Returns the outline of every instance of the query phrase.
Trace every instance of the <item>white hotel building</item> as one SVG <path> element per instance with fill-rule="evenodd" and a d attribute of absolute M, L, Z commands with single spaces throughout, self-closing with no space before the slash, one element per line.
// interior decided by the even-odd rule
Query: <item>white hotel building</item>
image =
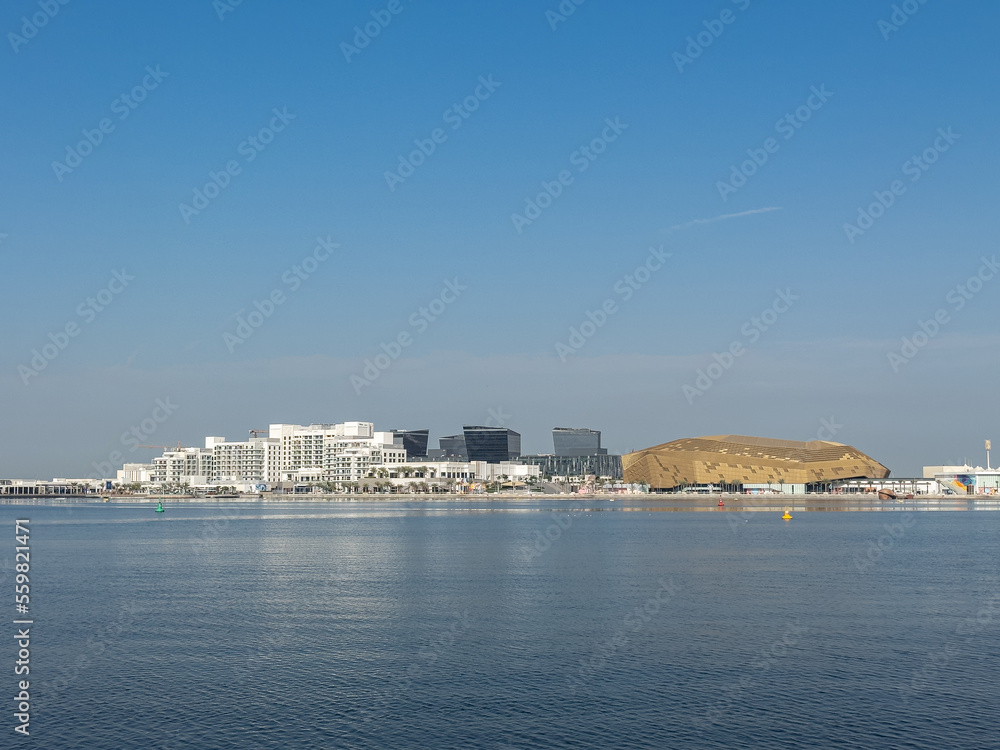
<path fill-rule="evenodd" d="M 205 447 L 166 451 L 159 457 L 153 459 L 149 477 L 151 482 L 196 485 L 215 483 L 260 483 L 330 481 L 355 481 L 368 477 L 370 471 L 396 464 L 405 464 L 406 456 L 402 447 L 395 445 L 392 432 L 375 432 L 373 422 L 347 422 L 339 424 L 315 424 L 307 426 L 286 424 L 270 424 L 268 437 L 256 437 L 240 442 L 228 442 L 224 437 L 210 436 L 205 438 Z M 126 481 L 137 474 L 130 465 L 119 472 L 119 480 Z"/>
<path fill-rule="evenodd" d="M 327 482 L 341 483 L 356 482 L 369 478 L 400 479 L 399 469 L 407 464 L 408 458 L 400 440 L 391 432 L 376 432 L 372 422 L 346 422 L 337 424 L 314 424 L 307 426 L 288 424 L 270 424 L 267 437 L 256 437 L 240 442 L 228 442 L 224 437 L 206 436 L 204 448 L 187 448 L 166 451 L 148 465 L 128 464 L 118 471 L 118 482 L 147 481 L 154 484 L 172 483 L 192 486 Z M 521 479 L 539 474 L 538 467 L 511 463 L 489 464 L 482 462 L 434 462 L 422 457 L 413 459 L 413 468 L 425 466 L 426 472 L 420 479 L 492 480 L 501 476 Z"/>

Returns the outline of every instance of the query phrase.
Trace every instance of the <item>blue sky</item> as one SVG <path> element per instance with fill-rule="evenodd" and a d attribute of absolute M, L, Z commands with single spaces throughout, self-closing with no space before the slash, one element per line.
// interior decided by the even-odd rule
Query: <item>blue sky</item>
<path fill-rule="evenodd" d="M 525 452 L 550 451 L 552 426 L 593 426 L 612 451 L 626 451 L 686 436 L 733 433 L 811 440 L 832 419 L 836 435 L 908 477 L 925 464 L 983 460 L 982 439 L 997 438 L 998 290 L 991 261 L 996 252 L 997 6 L 991 2 L 829 3 L 800 7 L 749 0 L 679 4 L 584 2 L 559 20 L 560 3 L 242 3 L 229 9 L 206 0 L 151 4 L 14 1 L 1 13 L 4 106 L 0 113 L 0 271 L 3 281 L 0 477 L 83 476 L 118 451 L 128 460 L 149 460 L 155 450 L 127 450 L 120 437 L 167 399 L 178 406 L 143 442 L 198 444 L 207 433 L 237 439 L 272 422 L 371 420 L 379 427 L 431 428 L 432 439 L 493 418 L 522 433 Z M 275 291 L 282 300 L 249 336 L 234 344 L 240 322 Z M 363 371 L 401 333 L 411 340 L 374 380 Z M 570 354 L 560 348 L 610 300 L 614 308 Z M 514 219 L 547 185 L 557 195 L 528 223 Z M 698 388 L 698 377 L 736 343 L 744 349 Z M 888 204 L 861 232 L 844 229 L 879 199 Z M 195 213 L 186 209 L 214 175 L 224 185 Z M 643 283 L 626 281 L 660 248 L 671 257 L 639 272 Z M 379 33 L 353 51 L 357 26 Z"/>

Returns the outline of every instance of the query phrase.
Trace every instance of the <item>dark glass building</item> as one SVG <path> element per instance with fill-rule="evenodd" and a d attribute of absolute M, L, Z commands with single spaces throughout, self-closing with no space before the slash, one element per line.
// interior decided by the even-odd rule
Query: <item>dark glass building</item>
<path fill-rule="evenodd" d="M 601 448 L 601 431 L 583 428 L 554 428 L 552 432 L 553 436 L 554 452 L 555 456 L 563 456 L 572 457 L 602 455 L 606 454 L 607 450 Z"/>
<path fill-rule="evenodd" d="M 429 429 L 421 430 L 392 430 L 394 444 L 402 446 L 406 452 L 407 459 L 414 458 L 425 458 L 427 455 L 427 450 L 429 435 Z"/>
<path fill-rule="evenodd" d="M 520 456 L 521 446 L 521 438 L 520 434 L 509 429 L 483 426 L 463 426 L 463 432 L 469 461 L 482 461 L 493 463 L 512 460 Z"/>
<path fill-rule="evenodd" d="M 623 475 L 622 457 L 618 455 L 609 455 L 605 453 L 595 455 L 575 456 L 538 455 L 521 456 L 518 461 L 525 464 L 539 466 L 543 477 L 560 476 L 581 476 L 592 475 L 614 479 L 621 479 Z"/>
<path fill-rule="evenodd" d="M 455 458 L 468 459 L 465 435 L 454 435 L 439 438 L 439 444 L 444 457 Z"/>

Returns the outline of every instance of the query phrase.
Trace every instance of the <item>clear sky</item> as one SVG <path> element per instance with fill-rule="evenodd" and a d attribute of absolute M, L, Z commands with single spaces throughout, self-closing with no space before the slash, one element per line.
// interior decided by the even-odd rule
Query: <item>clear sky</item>
<path fill-rule="evenodd" d="M 183 0 L 167 3 L 12 0 L 0 14 L 3 107 L 0 111 L 0 276 L 3 280 L 0 477 L 87 476 L 102 462 L 145 461 L 160 452 L 134 443 L 201 445 L 205 434 L 237 440 L 272 422 L 375 421 L 377 429 L 430 428 L 432 443 L 466 424 L 501 423 L 521 432 L 524 452 L 549 452 L 552 426 L 599 428 L 613 453 L 684 437 L 733 433 L 851 443 L 906 477 L 928 464 L 985 461 L 983 438 L 1000 439 L 997 403 L 1000 273 L 997 267 L 998 4 L 989 0 L 819 3 L 713 2 L 296 2 Z"/>

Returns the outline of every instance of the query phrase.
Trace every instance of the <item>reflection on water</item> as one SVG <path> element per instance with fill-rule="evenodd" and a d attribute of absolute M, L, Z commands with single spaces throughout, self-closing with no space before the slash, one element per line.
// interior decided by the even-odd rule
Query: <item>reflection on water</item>
<path fill-rule="evenodd" d="M 31 518 L 32 611 L 39 639 L 32 639 L 32 738 L 38 747 L 135 748 L 609 748 L 994 747 L 999 734 L 1000 698 L 994 684 L 1000 665 L 1000 514 L 947 512 L 899 514 L 898 510 L 967 510 L 964 502 L 873 504 L 826 498 L 766 498 L 766 507 L 729 496 L 720 510 L 717 497 L 520 499 L 482 497 L 287 503 L 172 504 L 159 516 L 150 504 L 0 507 L 0 526 L 12 528 L 12 518 Z M 779 519 L 786 504 L 796 512 L 795 521 Z"/>
<path fill-rule="evenodd" d="M 645 495 L 540 497 L 504 495 L 385 498 L 373 499 L 369 496 L 321 496 L 310 499 L 271 499 L 247 501 L 212 501 L 162 498 L 169 513 L 150 519 L 148 512 L 160 498 L 110 503 L 37 499 L 20 505 L 65 508 L 81 514 L 52 523 L 119 523 L 170 522 L 212 519 L 222 521 L 238 518 L 249 520 L 322 519 L 333 515 L 344 518 L 369 518 L 488 513 L 585 513 L 630 512 L 782 513 L 786 509 L 795 512 L 875 512 L 1000 510 L 1000 498 L 970 496 L 926 497 L 904 500 L 881 500 L 871 494 L 838 495 L 683 495 Z M 203 513 L 217 509 L 221 515 L 206 517 Z M 103 510 L 124 511 L 111 517 Z"/>

